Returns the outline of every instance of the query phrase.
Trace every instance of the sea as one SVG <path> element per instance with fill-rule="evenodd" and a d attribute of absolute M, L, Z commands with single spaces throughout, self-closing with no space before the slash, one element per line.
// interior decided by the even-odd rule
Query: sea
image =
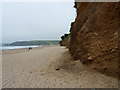
<path fill-rule="evenodd" d="M 32 47 L 30 48 L 42 47 L 42 45 L 36 46 L 2 46 L 1 44 L 0 49 L 1 50 L 9 50 L 18 49 L 22 49 Z"/>

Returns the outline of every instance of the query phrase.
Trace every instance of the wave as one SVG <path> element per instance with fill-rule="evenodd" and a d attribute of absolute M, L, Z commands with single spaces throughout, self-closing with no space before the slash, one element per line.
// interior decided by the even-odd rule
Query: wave
<path fill-rule="evenodd" d="M 42 45 L 38 45 L 40 46 L 0 46 L 0 50 L 7 50 L 18 49 L 22 49 L 32 47 L 30 48 L 42 47 Z"/>

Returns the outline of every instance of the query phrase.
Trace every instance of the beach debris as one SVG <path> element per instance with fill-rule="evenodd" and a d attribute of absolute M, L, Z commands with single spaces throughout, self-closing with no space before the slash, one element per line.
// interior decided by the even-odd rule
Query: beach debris
<path fill-rule="evenodd" d="M 80 78 L 75 78 L 78 79 Z"/>
<path fill-rule="evenodd" d="M 54 69 L 57 70 L 61 70 L 58 68 Z"/>

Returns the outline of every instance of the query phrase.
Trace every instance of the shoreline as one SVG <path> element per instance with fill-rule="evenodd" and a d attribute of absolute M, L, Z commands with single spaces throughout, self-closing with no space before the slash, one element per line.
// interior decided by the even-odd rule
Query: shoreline
<path fill-rule="evenodd" d="M 1 50 L 0 51 L 1 52 L 3 53 L 1 53 L 2 55 L 9 54 L 20 53 L 29 51 L 41 49 L 49 47 L 60 46 L 58 45 L 44 45 L 41 47 L 35 47 L 30 50 L 28 49 L 30 48 L 25 48 L 13 49 Z"/>
<path fill-rule="evenodd" d="M 29 49 L 29 47 L 31 47 L 33 49 L 42 47 L 59 46 L 59 45 L 39 45 L 39 46 L 36 45 L 36 47 L 28 46 L 24 48 L 4 49 L 3 50 L 0 50 L 0 51 L 7 51 L 7 50 L 22 50 L 22 49 Z M 10 47 L 14 47 L 14 46 L 10 46 Z M 4 46 L 3 46 L 4 47 Z M 9 47 L 9 46 L 8 47 Z M 15 47 L 16 47 L 16 46 Z M 19 46 L 18 47 L 19 47 Z"/>

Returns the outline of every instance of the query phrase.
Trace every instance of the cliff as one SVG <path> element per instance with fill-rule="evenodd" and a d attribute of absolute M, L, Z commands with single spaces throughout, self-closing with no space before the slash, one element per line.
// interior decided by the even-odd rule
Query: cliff
<path fill-rule="evenodd" d="M 62 40 L 58 43 L 60 43 L 60 46 L 67 46 L 65 47 L 69 48 L 70 40 L 70 34 L 65 34 L 62 36 L 61 37 Z"/>
<path fill-rule="evenodd" d="M 89 2 L 91 3 L 85 2 L 75 2 L 75 6 L 74 7 L 76 8 L 77 16 L 74 23 L 73 21 L 71 24 L 70 34 L 70 40 L 69 49 L 71 54 L 74 58 L 74 59 L 82 61 L 84 64 L 88 65 L 94 69 L 98 70 L 98 71 L 103 73 L 109 76 L 118 77 L 118 15 L 119 17 L 118 10 L 118 3 L 112 2 L 113 3 L 107 2 Z"/>

